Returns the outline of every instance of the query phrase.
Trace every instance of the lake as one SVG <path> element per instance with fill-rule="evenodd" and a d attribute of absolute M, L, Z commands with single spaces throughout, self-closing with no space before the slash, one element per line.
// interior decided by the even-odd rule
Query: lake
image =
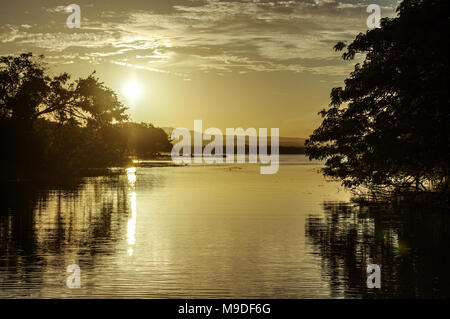
<path fill-rule="evenodd" d="M 318 171 L 323 164 L 310 161 L 303 155 L 281 155 L 279 173 L 272 175 L 261 175 L 257 164 L 192 165 L 180 167 L 137 167 L 117 176 L 87 177 L 78 182 L 52 187 L 22 183 L 3 186 L 0 208 L 0 298 L 229 298 L 317 298 L 450 297 L 449 208 L 427 209 L 396 207 L 361 207 L 349 202 L 352 195 L 335 182 L 326 181 Z M 367 264 L 378 264 L 381 268 L 381 289 L 367 289 Z M 81 288 L 68 289 L 66 266 L 78 264 L 81 271 Z"/>

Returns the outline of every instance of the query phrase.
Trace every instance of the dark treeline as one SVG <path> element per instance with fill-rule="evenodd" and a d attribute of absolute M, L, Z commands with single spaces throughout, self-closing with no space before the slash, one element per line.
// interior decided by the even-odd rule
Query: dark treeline
<path fill-rule="evenodd" d="M 344 50 L 343 60 L 351 60 L 358 56 L 364 58 L 363 62 L 356 64 L 354 70 L 345 81 L 345 86 L 332 89 L 330 107 L 320 112 L 324 120 L 306 143 L 308 156 L 317 159 L 326 159 L 325 175 L 341 180 L 345 186 L 355 189 L 368 188 L 374 196 L 435 191 L 446 196 L 450 193 L 450 99 L 448 85 L 450 81 L 449 53 L 450 41 L 450 25 L 448 16 L 450 5 L 449 0 L 404 0 L 397 9 L 398 17 L 381 19 L 381 27 L 359 34 L 351 44 L 340 42 L 335 46 L 336 51 Z"/>
<path fill-rule="evenodd" d="M 300 146 L 278 146 L 279 155 L 280 154 L 305 154 L 305 148 Z M 271 154 L 272 150 L 271 144 L 267 144 L 267 151 L 266 149 L 267 154 Z M 244 148 L 245 148 L 245 154 L 249 155 L 249 150 L 250 148 L 248 144 L 246 144 Z M 225 155 L 227 154 L 227 149 L 225 144 L 222 148 L 222 154 Z M 234 149 L 234 154 L 238 154 L 239 151 L 240 153 L 240 150 L 235 144 Z M 191 146 L 191 154 L 195 154 L 194 146 Z M 260 154 L 259 149 L 258 147 L 257 150 L 257 154 Z M 212 152 L 213 156 L 215 154 L 214 149 Z M 203 145 L 202 148 L 203 150 L 205 145 Z"/>
<path fill-rule="evenodd" d="M 47 175 L 78 174 L 86 168 L 104 168 L 124 165 L 133 157 L 149 157 L 158 152 L 170 151 L 171 147 L 167 134 L 161 129 L 150 124 L 129 122 L 125 107 L 119 100 L 115 92 L 107 87 L 95 76 L 95 72 L 86 78 L 72 81 L 67 73 L 54 76 L 48 75 L 42 56 L 36 57 L 29 53 L 18 56 L 5 56 L 0 58 L 0 145 L 2 153 L 0 165 L 3 179 L 10 179 L 40 177 Z"/>

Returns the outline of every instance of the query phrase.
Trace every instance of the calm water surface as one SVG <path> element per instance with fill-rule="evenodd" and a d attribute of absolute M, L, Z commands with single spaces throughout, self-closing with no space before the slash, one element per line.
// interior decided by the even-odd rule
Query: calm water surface
<path fill-rule="evenodd" d="M 311 163 L 303 155 L 282 156 L 280 170 L 276 175 L 259 175 L 259 165 L 243 164 L 204 166 L 137 168 L 119 176 L 86 178 L 76 185 L 48 188 L 28 184 L 10 185 L 2 190 L 0 212 L 0 298 L 23 297 L 61 297 L 216 298 L 268 298 L 449 296 L 449 226 L 447 212 L 414 213 L 376 208 L 360 208 L 349 204 L 350 195 L 336 183 L 326 181 L 318 171 L 321 163 Z M 375 291 L 366 289 L 366 268 L 368 263 L 378 263 L 382 268 L 382 289 Z M 81 269 L 81 289 L 66 288 L 66 266 L 77 263 Z"/>

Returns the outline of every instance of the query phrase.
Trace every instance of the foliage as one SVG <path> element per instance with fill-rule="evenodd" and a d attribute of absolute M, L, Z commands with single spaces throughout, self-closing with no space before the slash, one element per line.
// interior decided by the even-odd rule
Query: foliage
<path fill-rule="evenodd" d="M 307 152 L 310 158 L 326 160 L 325 175 L 342 180 L 344 186 L 355 188 L 363 186 L 373 190 L 390 190 L 395 191 L 432 189 L 445 192 L 449 191 L 450 137 L 449 91 L 448 86 L 450 73 L 448 56 L 449 38 L 448 0 L 404 0 L 397 9 L 398 17 L 391 19 L 382 19 L 381 27 L 359 34 L 349 46 L 340 41 L 335 47 L 336 51 L 346 49 L 342 56 L 344 60 L 352 60 L 359 54 L 365 54 L 363 64 L 356 64 L 354 70 L 345 81 L 345 87 L 334 88 L 331 93 L 331 103 L 329 109 L 320 111 L 323 121 L 306 142 Z"/>
<path fill-rule="evenodd" d="M 55 76 L 48 76 L 43 56 L 35 57 L 30 52 L 16 56 L 8 56 L 0 57 L 0 146 L 4 151 L 0 164 L 5 176 L 12 178 L 46 174 L 50 172 L 57 174 L 75 173 L 83 168 L 100 168 L 123 165 L 133 156 L 149 156 L 157 152 L 170 150 L 171 145 L 164 131 L 147 124 L 129 123 L 125 105 L 120 102 L 116 93 L 99 81 L 94 72 L 86 78 L 71 81 L 69 74 L 65 73 Z"/>

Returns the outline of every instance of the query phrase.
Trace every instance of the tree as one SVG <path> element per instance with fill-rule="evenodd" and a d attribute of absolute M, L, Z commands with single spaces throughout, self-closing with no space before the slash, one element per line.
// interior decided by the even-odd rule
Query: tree
<path fill-rule="evenodd" d="M 404 0 L 397 9 L 398 17 L 391 19 L 382 19 L 381 27 L 359 34 L 349 46 L 340 41 L 334 48 L 338 51 L 346 49 L 342 56 L 344 60 L 351 60 L 363 53 L 364 62 L 355 65 L 354 70 L 345 81 L 345 86 L 332 89 L 330 108 L 320 111 L 323 121 L 306 142 L 306 151 L 310 158 L 326 160 L 323 174 L 342 181 L 343 185 L 351 188 L 366 187 L 372 190 L 386 190 L 399 191 L 407 189 L 423 190 L 431 188 L 442 191 L 449 191 L 450 159 L 450 124 L 448 83 L 450 75 L 448 54 L 449 40 L 449 5 L 447 0 Z"/>
<path fill-rule="evenodd" d="M 17 57 L 7 56 L 0 58 L 0 117 L 3 119 L 13 119 L 19 122 L 30 122 L 36 115 L 38 109 L 50 92 L 50 86 L 51 78 L 45 75 L 43 67 L 40 63 L 41 57 L 35 60 L 30 52 Z"/>
<path fill-rule="evenodd" d="M 94 72 L 85 79 L 80 79 L 75 82 L 70 82 L 70 76 L 66 73 L 52 77 L 46 74 L 45 64 L 43 62 L 44 56 L 34 57 L 32 53 L 25 53 L 16 57 L 10 56 L 0 57 L 0 119 L 10 119 L 25 127 L 31 127 L 38 118 L 50 118 L 63 124 L 71 121 L 97 127 L 127 120 L 126 109 L 120 101 L 115 93 L 96 78 Z"/>
<path fill-rule="evenodd" d="M 35 57 L 30 52 L 16 56 L 8 56 L 0 57 L 0 147 L 3 151 L 0 161 L 1 176 L 10 179 L 36 177 L 42 175 L 57 176 L 77 173 L 86 169 L 126 165 L 132 157 L 150 157 L 159 152 L 168 151 L 172 148 L 167 135 L 163 130 L 148 124 L 127 122 L 126 108 L 119 100 L 117 94 L 97 78 L 94 72 L 87 77 L 71 82 L 69 74 L 65 73 L 55 76 L 48 75 L 43 56 Z"/>
<path fill-rule="evenodd" d="M 53 169 L 69 171 L 80 167 L 106 165 L 124 162 L 125 152 L 119 149 L 111 149 L 102 142 L 101 130 L 116 123 L 120 123 L 128 119 L 126 109 L 113 91 L 104 85 L 93 73 L 86 78 L 72 81 L 67 73 L 54 76 L 48 76 L 43 56 L 36 57 L 31 53 L 25 53 L 18 56 L 0 56 L 0 147 L 4 150 L 1 162 L 3 171 L 12 177 L 28 176 L 37 172 Z"/>
<path fill-rule="evenodd" d="M 85 79 L 79 79 L 73 94 L 73 99 L 70 103 L 73 111 L 69 114 L 77 117 L 82 118 L 87 121 L 86 124 L 96 127 L 101 127 L 116 122 L 121 122 L 129 119 L 128 115 L 125 113 L 127 109 L 119 100 L 116 93 L 107 87 L 94 76 L 95 72 Z M 78 115 L 74 112 L 78 112 Z"/>

